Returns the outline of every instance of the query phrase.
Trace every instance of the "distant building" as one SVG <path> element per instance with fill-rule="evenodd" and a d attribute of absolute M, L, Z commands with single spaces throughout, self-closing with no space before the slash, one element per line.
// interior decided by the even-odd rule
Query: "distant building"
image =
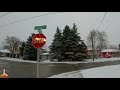
<path fill-rule="evenodd" d="M 100 57 L 105 58 L 118 57 L 120 57 L 120 50 L 112 49 L 105 49 L 101 51 L 100 56 Z"/>
<path fill-rule="evenodd" d="M 1 51 L 0 49 L 0 57 L 9 57 L 10 53 L 10 51 L 6 49 L 2 49 Z"/>
<path fill-rule="evenodd" d="M 42 53 L 41 56 L 41 60 L 43 61 L 47 60 L 51 60 L 51 54 L 49 53 Z"/>
<path fill-rule="evenodd" d="M 87 51 L 87 58 L 92 58 L 93 52 L 94 51 L 90 48 L 88 48 Z M 96 49 L 98 50 L 95 50 L 95 56 L 96 58 L 99 57 L 100 53 L 100 50 Z"/>

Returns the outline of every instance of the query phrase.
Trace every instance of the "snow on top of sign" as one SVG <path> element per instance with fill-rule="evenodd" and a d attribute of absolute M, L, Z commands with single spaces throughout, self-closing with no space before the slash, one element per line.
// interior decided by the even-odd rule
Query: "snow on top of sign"
<path fill-rule="evenodd" d="M 113 49 L 105 49 L 100 52 L 119 52 L 119 50 Z"/>

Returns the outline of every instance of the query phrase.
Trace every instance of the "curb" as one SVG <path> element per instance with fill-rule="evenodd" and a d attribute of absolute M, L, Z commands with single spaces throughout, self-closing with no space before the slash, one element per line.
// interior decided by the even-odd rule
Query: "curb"
<path fill-rule="evenodd" d="M 46 78 L 84 78 L 83 77 L 83 76 L 81 72 L 81 70 L 76 71 L 68 72 L 56 75 L 54 75 Z M 76 76 L 77 74 L 77 77 Z"/>

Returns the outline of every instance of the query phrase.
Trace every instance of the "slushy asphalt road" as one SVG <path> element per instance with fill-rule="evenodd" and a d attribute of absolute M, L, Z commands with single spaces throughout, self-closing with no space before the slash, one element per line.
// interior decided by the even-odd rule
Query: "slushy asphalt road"
<path fill-rule="evenodd" d="M 72 71 L 86 69 L 96 67 L 111 65 L 115 65 L 120 64 L 120 60 L 118 61 L 113 61 L 101 62 L 85 63 L 73 64 L 57 63 L 40 63 L 39 67 L 40 69 L 39 68 L 40 72 L 40 78 L 45 78 L 50 76 L 59 74 Z M 6 69 L 7 70 L 7 74 L 8 74 L 10 78 L 36 78 L 37 75 L 35 74 L 37 74 L 36 71 L 37 68 L 36 63 L 21 62 L 11 61 L 4 60 L 0 59 L 0 70 Z M 2 73 L 3 72 L 0 72 L 0 76 Z"/>

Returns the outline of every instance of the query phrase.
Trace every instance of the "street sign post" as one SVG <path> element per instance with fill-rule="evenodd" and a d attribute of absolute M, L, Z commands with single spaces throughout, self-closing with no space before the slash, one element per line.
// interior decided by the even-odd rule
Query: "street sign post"
<path fill-rule="evenodd" d="M 45 25 L 41 26 L 36 26 L 35 25 L 34 30 L 38 30 L 39 34 L 36 34 L 32 39 L 32 44 L 36 49 L 37 47 L 37 78 L 39 78 L 39 63 L 40 55 L 42 52 L 41 48 L 45 45 L 46 41 L 46 37 L 43 35 L 41 30 L 44 29 L 46 29 L 48 27 Z"/>

